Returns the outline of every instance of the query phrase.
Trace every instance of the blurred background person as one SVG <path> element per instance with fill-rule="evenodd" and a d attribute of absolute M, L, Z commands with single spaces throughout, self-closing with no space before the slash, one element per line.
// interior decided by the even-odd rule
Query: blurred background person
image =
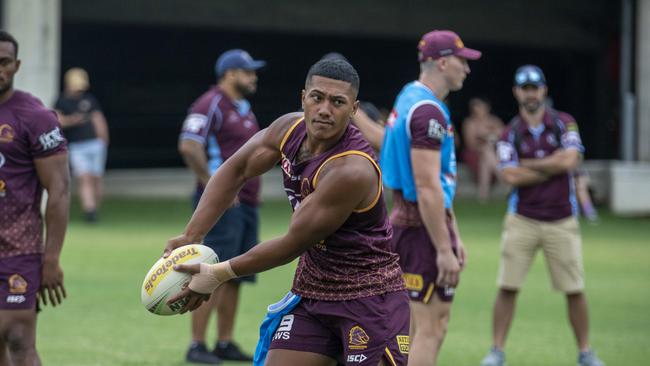
<path fill-rule="evenodd" d="M 463 122 L 462 131 L 464 146 L 461 154 L 462 160 L 471 170 L 478 184 L 477 197 L 480 202 L 484 203 L 489 200 L 491 186 L 493 182 L 498 181 L 499 175 L 495 147 L 504 125 L 500 118 L 491 113 L 491 104 L 486 98 L 476 97 L 469 100 L 469 114 Z"/>
<path fill-rule="evenodd" d="M 265 61 L 255 60 L 244 50 L 234 49 L 224 52 L 218 59 L 215 66 L 218 82 L 196 100 L 191 107 L 182 127 L 178 148 L 186 164 L 196 176 L 197 186 L 194 201 L 195 208 L 209 179 L 226 160 L 259 131 L 258 123 L 246 98 L 255 94 L 257 87 L 257 70 L 265 66 Z M 254 282 L 256 276 L 248 276 L 228 281 L 215 291 L 208 302 L 192 313 L 192 341 L 185 357 L 188 362 L 208 364 L 216 364 L 222 360 L 252 361 L 252 356 L 243 353 L 233 341 L 233 332 L 241 281 Z M 204 244 L 215 250 L 220 261 L 228 260 L 246 252 L 258 243 L 258 210 L 261 181 L 260 177 L 248 180 L 233 203 L 205 237 Z M 207 327 L 213 308 L 217 315 L 217 342 L 212 352 L 208 351 L 205 342 Z"/>
<path fill-rule="evenodd" d="M 584 290 L 584 275 L 582 249 L 582 240 L 577 219 L 572 177 L 582 158 L 584 151 L 577 123 L 571 115 L 550 108 L 544 103 L 547 92 L 546 79 L 540 67 L 525 64 L 515 71 L 513 93 L 519 107 L 519 112 L 504 131 L 497 145 L 500 168 L 503 172 L 504 181 L 514 187 L 510 195 L 507 215 L 503 226 L 501 259 L 497 283 L 499 287 L 493 309 L 493 322 L 492 347 L 480 366 L 505 366 L 504 347 L 514 314 L 517 297 L 538 250 L 543 249 L 553 288 L 566 296 L 569 321 L 574 333 L 579 353 L 577 359 L 578 366 L 605 366 L 590 347 L 588 307 Z"/>
<path fill-rule="evenodd" d="M 69 143 L 70 164 L 76 181 L 77 189 L 85 220 L 90 223 L 98 221 L 98 213 L 102 196 L 102 178 L 104 174 L 109 135 L 106 119 L 97 100 L 88 90 L 90 85 L 88 74 L 83 68 L 71 68 L 64 74 L 64 90 L 56 102 L 55 107 L 64 134 Z"/>
<path fill-rule="evenodd" d="M 385 129 L 385 119 L 377 107 L 372 102 L 363 101 L 356 112 L 352 117 L 353 124 L 360 129 L 363 135 L 376 152 L 380 152 L 383 141 Z"/>

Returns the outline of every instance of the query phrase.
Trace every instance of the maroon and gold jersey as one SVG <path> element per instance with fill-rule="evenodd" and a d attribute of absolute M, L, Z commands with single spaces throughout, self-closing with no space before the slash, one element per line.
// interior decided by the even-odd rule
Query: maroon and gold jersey
<path fill-rule="evenodd" d="M 307 135 L 306 123 L 302 117 L 296 121 L 283 138 L 280 148 L 282 155 L 281 165 L 283 172 L 285 191 L 294 210 L 298 208 L 300 202 L 317 189 L 319 174 L 323 166 L 334 159 L 350 155 L 357 155 L 367 158 L 377 170 L 379 191 L 373 203 L 366 208 L 354 210 L 339 229 L 313 246 L 301 255 L 294 279 L 292 291 L 305 298 L 330 301 L 340 301 L 372 296 L 404 289 L 402 274 L 398 262 L 398 256 L 389 249 L 392 232 L 384 202 L 379 168 L 372 149 L 355 126 L 349 125 L 340 141 L 328 151 L 296 165 L 296 158 L 301 146 Z"/>
<path fill-rule="evenodd" d="M 42 220 L 40 209 L 41 197 L 43 189 L 38 178 L 33 159 L 43 158 L 67 151 L 66 141 L 61 132 L 58 121 L 54 112 L 44 107 L 38 99 L 27 93 L 16 90 L 9 100 L 0 105 L 0 258 L 41 253 L 43 249 Z"/>

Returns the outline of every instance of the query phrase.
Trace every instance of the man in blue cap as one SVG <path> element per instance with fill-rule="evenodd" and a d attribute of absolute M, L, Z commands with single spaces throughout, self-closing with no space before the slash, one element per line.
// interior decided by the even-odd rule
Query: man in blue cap
<path fill-rule="evenodd" d="M 542 249 L 545 255 L 553 288 L 566 295 L 569 319 L 575 335 L 579 351 L 578 366 L 605 366 L 590 348 L 588 337 L 589 324 L 587 303 L 584 293 L 584 280 L 581 241 L 577 218 L 577 205 L 572 173 L 580 162 L 584 150 L 575 119 L 567 113 L 554 110 L 546 106 L 547 89 L 545 76 L 539 67 L 527 64 L 517 69 L 514 79 L 513 93 L 519 105 L 519 114 L 513 118 L 497 143 L 497 153 L 504 180 L 513 187 L 510 197 L 502 238 L 502 250 L 498 280 L 499 289 L 493 311 L 493 347 L 482 362 L 482 366 L 505 366 L 505 340 L 513 317 L 517 295 L 538 250 Z"/>
<path fill-rule="evenodd" d="M 234 49 L 224 52 L 218 59 L 215 66 L 218 82 L 193 103 L 184 122 L 180 136 L 178 148 L 186 164 L 196 176 L 197 184 L 194 202 L 196 206 L 208 181 L 218 168 L 260 129 L 246 97 L 255 94 L 257 87 L 257 70 L 265 66 L 265 61 L 255 60 L 244 50 Z M 208 302 L 192 313 L 192 342 L 186 356 L 188 362 L 208 364 L 217 364 L 221 360 L 252 361 L 252 357 L 241 352 L 237 345 L 232 341 L 235 316 L 239 297 L 239 285 L 241 281 L 254 282 L 255 276 L 249 276 L 230 281 L 218 288 Z M 258 210 L 260 186 L 260 178 L 254 178 L 246 183 L 231 206 L 205 237 L 204 244 L 214 249 L 220 260 L 224 261 L 244 253 L 258 242 Z M 217 311 L 217 342 L 213 352 L 208 351 L 205 343 L 206 329 L 213 309 Z"/>

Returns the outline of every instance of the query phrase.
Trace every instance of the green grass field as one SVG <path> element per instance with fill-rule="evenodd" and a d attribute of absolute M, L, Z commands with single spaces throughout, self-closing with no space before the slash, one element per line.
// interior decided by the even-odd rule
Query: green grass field
<path fill-rule="evenodd" d="M 184 354 L 189 341 L 189 316 L 160 317 L 148 313 L 140 304 L 140 288 L 144 275 L 160 254 L 166 239 L 180 232 L 189 218 L 190 204 L 184 201 L 111 200 L 105 203 L 100 224 L 89 226 L 80 221 L 78 212 L 74 209 L 62 258 L 68 298 L 60 308 L 45 308 L 39 317 L 38 345 L 44 365 L 66 366 L 83 365 L 184 365 Z M 602 223 L 597 226 L 583 225 L 585 266 L 587 275 L 587 293 L 590 306 L 592 344 L 609 366 L 648 365 L 650 357 L 650 219 L 618 219 L 603 212 Z M 469 252 L 469 262 L 454 304 L 450 328 L 440 359 L 439 365 L 476 366 L 490 345 L 491 311 L 494 296 L 503 205 L 483 206 L 460 201 L 456 208 L 462 235 Z M 540 254 L 527 280 L 519 300 L 516 316 L 506 351 L 510 366 L 575 365 L 576 351 L 572 334 L 567 322 L 563 296 L 551 291 L 545 266 Z M 294 265 L 289 265 L 261 274 L 256 285 L 244 287 L 237 322 L 236 337 L 246 350 L 253 351 L 257 340 L 258 327 L 268 304 L 278 300 L 290 287 Z M 286 230 L 290 213 L 288 203 L 282 201 L 264 204 L 261 216 L 263 240 L 279 235 Z M 209 344 L 215 339 L 214 327 L 210 327 Z"/>

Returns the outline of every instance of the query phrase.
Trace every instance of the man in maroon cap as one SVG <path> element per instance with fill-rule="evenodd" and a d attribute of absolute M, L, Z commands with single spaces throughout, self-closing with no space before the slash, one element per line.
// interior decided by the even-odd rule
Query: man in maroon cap
<path fill-rule="evenodd" d="M 411 301 L 411 312 L 409 365 L 434 365 L 447 328 L 454 291 L 466 259 L 452 207 L 456 184 L 456 162 L 454 148 L 454 133 L 449 111 L 443 100 L 452 91 L 460 90 L 470 70 L 467 60 L 475 60 L 481 57 L 481 52 L 465 47 L 459 36 L 455 32 L 435 30 L 424 35 L 418 44 L 420 68 L 419 78 L 405 86 L 398 96 L 386 127 L 380 159 L 384 185 L 393 189 L 394 204 L 391 216 L 394 233 L 392 244 L 395 251 L 400 254 L 400 262 Z"/>

